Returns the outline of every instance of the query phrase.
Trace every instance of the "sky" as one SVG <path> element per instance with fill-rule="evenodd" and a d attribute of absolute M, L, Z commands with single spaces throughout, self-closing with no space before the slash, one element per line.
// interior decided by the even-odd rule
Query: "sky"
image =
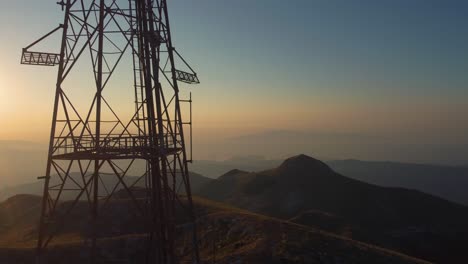
<path fill-rule="evenodd" d="M 452 157 L 460 163 L 468 162 L 466 155 L 468 149 L 468 2 L 453 0 L 440 1 L 430 0 L 290 0 L 244 0 L 230 1 L 208 0 L 168 0 L 175 46 L 197 71 L 202 83 L 197 86 L 185 87 L 193 93 L 195 142 L 201 158 L 220 158 L 230 154 L 220 142 L 245 135 L 261 135 L 277 131 L 290 131 L 289 136 L 271 139 L 288 142 L 288 138 L 298 132 L 308 135 L 322 134 L 333 135 L 328 138 L 319 137 L 315 140 L 333 141 L 333 151 L 320 150 L 318 155 L 371 159 L 377 149 L 393 146 L 392 153 L 378 157 L 382 159 L 437 162 L 438 157 Z M 44 142 L 48 140 L 53 99 L 56 68 L 19 66 L 21 49 L 59 24 L 63 15 L 55 0 L 15 0 L 0 3 L 0 103 L 0 140 L 15 140 Z M 410 144 L 421 146 L 437 144 L 437 148 L 424 148 L 410 157 L 405 155 Z M 349 148 L 350 143 L 356 145 L 366 143 L 369 149 Z M 432 158 L 427 156 L 428 151 L 443 151 Z M 338 145 L 335 135 L 341 135 Z M 243 152 L 236 153 L 248 154 L 247 146 Z M 368 142 L 380 142 L 378 146 Z M 315 152 L 312 148 L 303 151 Z"/>

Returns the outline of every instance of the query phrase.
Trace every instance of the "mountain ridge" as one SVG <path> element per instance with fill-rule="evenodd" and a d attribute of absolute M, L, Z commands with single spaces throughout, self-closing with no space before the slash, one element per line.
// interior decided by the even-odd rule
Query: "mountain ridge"
<path fill-rule="evenodd" d="M 466 205 L 468 205 L 468 194 L 465 190 L 464 186 L 468 186 L 468 167 L 464 166 L 447 166 L 431 164 L 418 164 L 387 161 L 365 161 L 353 159 L 337 160 L 327 162 L 334 170 L 346 176 L 366 182 L 387 187 L 402 187 L 410 189 L 414 189 L 435 195 L 451 201 Z"/>
<path fill-rule="evenodd" d="M 422 192 L 403 188 L 396 188 L 382 187 L 346 177 L 334 171 L 327 165 L 320 161 L 304 155 L 298 155 L 286 160 L 276 168 L 259 172 L 246 173 L 237 175 L 239 180 L 226 182 L 223 178 L 209 183 L 201 189 L 200 194 L 206 198 L 228 203 L 249 210 L 285 219 L 291 219 L 308 210 L 314 210 L 333 215 L 345 220 L 346 225 L 344 229 L 351 237 L 383 246 L 392 248 L 420 258 L 427 256 L 432 260 L 438 261 L 450 258 L 455 261 L 463 257 L 462 251 L 452 250 L 448 245 L 454 245 L 468 241 L 468 229 L 465 224 L 468 220 L 468 208 Z M 446 250 L 443 256 L 439 256 L 437 252 L 432 252 L 420 246 L 420 241 L 425 235 L 429 238 L 424 242 L 434 249 L 440 247 Z M 219 189 L 224 191 L 223 195 L 216 196 L 220 193 Z M 436 238 L 441 235 L 441 239 Z"/>

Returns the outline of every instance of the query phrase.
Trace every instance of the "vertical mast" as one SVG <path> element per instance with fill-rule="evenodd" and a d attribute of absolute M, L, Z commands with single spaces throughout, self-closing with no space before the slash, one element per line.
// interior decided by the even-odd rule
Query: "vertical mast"
<path fill-rule="evenodd" d="M 190 218 L 193 225 L 193 240 L 192 242 L 194 246 L 194 258 L 197 264 L 200 261 L 198 245 L 198 241 L 195 215 L 193 209 L 193 203 L 190 182 L 186 149 L 182 118 L 180 106 L 179 90 L 177 72 L 175 65 L 174 49 L 172 41 L 170 26 L 168 9 L 166 0 L 161 0 L 161 6 L 163 10 L 164 14 L 167 33 L 168 54 L 171 65 L 171 75 L 173 82 L 174 93 L 176 106 L 175 105 L 176 117 L 175 115 L 176 122 L 176 126 L 180 134 L 182 149 L 182 169 L 181 167 L 183 181 L 185 181 L 185 189 L 187 197 L 189 209 Z M 191 104 L 191 97 L 190 99 L 190 106 Z"/>
<path fill-rule="evenodd" d="M 101 108 L 102 100 L 103 78 L 103 69 L 104 35 L 105 2 L 105 0 L 100 0 L 99 7 L 98 37 L 97 61 L 96 82 L 96 112 L 95 135 L 95 153 L 96 157 L 94 161 L 93 189 L 92 210 L 92 228 L 91 263 L 96 263 L 97 253 L 96 244 L 98 228 L 97 222 L 99 202 L 99 177 L 101 149 Z"/>
<path fill-rule="evenodd" d="M 54 139 L 56 131 L 57 119 L 60 96 L 62 91 L 61 88 L 63 80 L 65 55 L 67 47 L 67 34 L 69 22 L 69 16 L 71 5 L 70 0 L 66 0 L 64 20 L 62 27 L 63 28 L 59 58 L 59 64 L 56 83 L 54 104 L 53 113 L 47 158 L 46 173 L 44 179 L 45 181 L 43 190 L 41 216 L 40 216 L 38 232 L 37 255 L 36 263 L 42 264 L 43 251 L 44 247 L 45 229 L 46 222 L 50 215 L 50 209 L 48 205 L 49 193 L 49 187 L 51 175 L 53 153 Z"/>
<path fill-rule="evenodd" d="M 65 8 L 64 24 L 23 49 L 21 64 L 52 66 L 58 65 L 58 71 L 48 157 L 45 179 L 37 247 L 38 264 L 47 263 L 47 249 L 57 237 L 63 242 L 71 230 L 85 240 L 79 256 L 72 256 L 85 263 L 104 263 L 113 259 L 109 259 L 108 236 L 117 240 L 127 240 L 128 231 L 137 228 L 146 242 L 146 263 L 173 264 L 182 262 L 199 263 L 198 245 L 188 169 L 188 161 L 183 126 L 191 123 L 182 121 L 180 102 L 192 102 L 179 99 L 179 81 L 190 84 L 199 83 L 196 74 L 174 48 L 172 42 L 166 0 L 128 0 L 128 6 L 121 7 L 121 1 L 91 0 L 68 0 L 58 3 Z M 35 45 L 61 28 L 63 29 L 60 53 L 28 51 Z M 109 82 L 117 66 L 126 66 L 125 59 L 121 60 L 130 51 L 132 78 L 129 84 Z M 113 109 L 110 97 L 130 88 L 134 89 L 134 101 L 129 100 L 132 106 L 127 108 L 118 101 L 117 110 Z M 85 50 L 89 50 L 91 71 L 85 71 L 75 68 L 77 61 L 81 61 Z M 138 226 L 121 226 L 116 229 L 113 225 L 129 215 L 130 210 Z M 130 263 L 142 263 L 141 254 L 130 256 L 121 256 L 121 252 L 115 253 L 123 258 L 118 260 Z M 135 107 L 135 113 L 128 121 L 116 113 Z M 111 208 L 124 205 L 133 207 L 123 215 Z M 186 71 L 178 70 L 175 65 L 179 58 L 185 65 Z M 78 98 L 68 95 L 69 90 L 80 88 Z M 70 75 L 74 75 L 71 82 L 66 82 Z M 76 218 L 76 211 L 83 215 Z M 92 92 L 93 98 L 85 98 Z M 145 165 L 136 165 L 138 160 Z M 112 91 L 103 94 L 104 89 Z M 76 106 L 76 100 L 82 105 Z"/>

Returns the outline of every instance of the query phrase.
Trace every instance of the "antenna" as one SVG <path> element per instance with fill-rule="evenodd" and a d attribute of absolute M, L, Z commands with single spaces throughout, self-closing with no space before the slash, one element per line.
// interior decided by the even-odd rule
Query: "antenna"
<path fill-rule="evenodd" d="M 106 263 L 114 261 L 129 263 L 199 263 L 198 243 L 188 167 L 193 157 L 187 158 L 187 151 L 192 156 L 191 97 L 187 100 L 180 99 L 179 83 L 198 84 L 199 80 L 195 72 L 175 49 L 172 41 L 166 0 L 63 0 L 58 3 L 64 11 L 64 20 L 62 24 L 24 49 L 20 63 L 28 65 L 58 66 L 52 122 L 46 172 L 40 179 L 44 180 L 44 187 L 37 248 L 37 263 L 47 263 L 49 248 L 57 241 L 69 236 L 69 226 L 79 226 L 82 243 L 80 258 L 85 258 L 87 263 Z M 122 255 L 118 248 L 110 258 L 108 236 L 118 237 L 125 234 L 124 228 L 143 235 L 138 239 L 144 242 L 144 258 L 140 259 Z M 62 35 L 60 49 L 57 53 L 30 51 L 35 45 L 61 30 Z M 133 107 L 126 108 L 119 102 L 112 105 L 112 98 L 131 90 L 133 100 L 123 96 Z M 190 103 L 190 122 L 183 122 L 184 112 L 180 109 L 183 103 Z M 132 206 L 128 212 L 122 213 L 114 208 L 117 202 Z M 114 223 L 128 218 L 127 225 L 115 227 Z M 132 76 L 126 86 L 121 79 L 126 76 Z M 190 140 L 186 145 L 185 132 L 189 128 Z M 128 236 L 119 239 L 129 242 Z M 182 68 L 176 68 L 177 62 Z"/>

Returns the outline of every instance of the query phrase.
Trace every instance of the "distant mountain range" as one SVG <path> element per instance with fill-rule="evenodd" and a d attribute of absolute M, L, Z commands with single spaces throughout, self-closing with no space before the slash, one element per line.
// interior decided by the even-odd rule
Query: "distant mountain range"
<path fill-rule="evenodd" d="M 42 195 L 44 182 L 42 181 L 38 181 L 31 183 L 18 185 L 1 189 L 0 190 L 0 202 L 6 199 L 15 195 L 21 194 Z M 197 192 L 201 187 L 213 180 L 203 176 L 194 172 L 190 172 L 191 186 L 193 192 Z M 115 186 L 119 184 L 118 178 L 113 175 L 107 174 L 102 174 L 101 176 L 102 182 L 107 188 Z M 74 199 L 77 193 L 71 192 L 63 192 L 62 200 Z M 123 181 L 130 185 L 137 181 L 137 177 L 133 176 L 126 176 Z M 68 181 L 64 188 L 76 188 L 71 181 Z M 145 182 L 140 181 L 134 186 L 139 187 L 143 187 Z M 106 189 L 101 187 L 100 191 L 100 195 L 106 195 Z M 71 175 L 72 178 L 79 178 L 77 173 L 72 172 Z M 117 190 L 124 188 L 120 184 Z M 54 178 L 52 176 L 52 181 Z"/>
<path fill-rule="evenodd" d="M 448 164 L 467 164 L 465 167 L 459 167 L 443 165 L 431 165 L 407 163 L 351 160 L 334 160 L 329 157 L 339 157 L 330 152 L 326 157 L 320 156 L 331 168 L 343 175 L 366 182 L 388 187 L 400 187 L 422 191 L 455 202 L 468 205 L 468 193 L 464 187 L 468 185 L 468 160 L 453 159 L 449 156 L 439 159 L 441 153 L 450 153 L 450 150 L 442 148 L 439 152 L 435 152 L 423 149 L 427 156 L 438 155 L 430 158 L 436 162 Z M 370 141 L 378 145 L 379 140 L 368 136 L 348 134 L 322 134 L 292 131 L 271 131 L 266 133 L 248 135 L 230 139 L 233 143 L 232 147 L 240 145 L 247 149 L 256 149 L 250 155 L 240 156 L 221 161 L 207 160 L 197 160 L 189 166 L 191 170 L 209 178 L 216 178 L 230 170 L 237 169 L 248 171 L 261 171 L 279 166 L 284 159 L 272 159 L 264 158 L 258 152 L 270 154 L 274 157 L 284 157 L 284 153 L 290 152 L 285 145 L 299 146 L 303 149 L 313 149 L 320 154 L 320 148 L 308 148 L 307 142 L 313 141 L 317 143 L 324 142 L 332 142 L 336 145 L 334 148 L 346 153 L 346 138 L 352 138 L 355 142 Z M 38 188 L 31 183 L 36 177 L 44 173 L 46 160 L 47 144 L 19 141 L 0 141 L 0 197 L 0 201 L 21 192 L 36 194 L 40 194 L 40 191 L 27 191 L 33 189 L 38 190 L 42 189 L 41 183 L 37 183 Z M 285 150 L 280 154 L 274 155 L 266 147 L 270 146 L 274 142 L 276 149 Z M 466 145 L 462 144 L 456 147 L 462 152 L 468 149 Z M 388 148 L 382 148 L 384 153 L 392 153 L 394 149 Z M 408 156 L 418 157 L 408 150 Z M 380 155 L 373 155 L 372 159 L 380 159 Z M 457 155 L 457 157 L 468 157 L 467 155 Z M 416 146 L 410 145 L 408 149 Z"/>
<path fill-rule="evenodd" d="M 238 169 L 248 171 L 257 171 L 264 170 L 270 168 L 275 167 L 282 163 L 282 160 L 277 160 L 265 159 L 260 157 L 250 156 L 244 157 L 237 157 L 230 159 L 221 161 L 207 160 L 202 160 L 194 161 L 194 163 L 190 164 L 190 169 L 193 171 L 203 175 L 210 178 L 217 178 L 227 172 L 233 169 Z"/>
<path fill-rule="evenodd" d="M 212 176 L 216 173 L 230 169 L 237 165 L 243 169 L 233 169 L 214 180 L 195 173 L 191 173 L 192 192 L 209 199 L 310 227 L 316 227 L 339 235 L 402 252 L 412 256 L 441 263 L 461 263 L 468 262 L 468 222 L 468 208 L 460 204 L 467 203 L 468 192 L 463 192 L 468 183 L 468 168 L 444 166 L 409 164 L 390 162 L 370 162 L 354 160 L 342 160 L 323 162 L 304 155 L 299 155 L 283 161 L 275 160 L 267 160 L 255 157 L 234 159 L 225 161 L 204 161 L 190 168 L 205 172 Z M 20 185 L 0 190 L 0 201 L 19 193 L 42 195 L 42 181 L 37 183 Z M 118 180 L 103 174 L 103 179 L 106 184 L 116 184 Z"/>
<path fill-rule="evenodd" d="M 348 159 L 349 160 L 333 160 L 325 161 L 325 163 L 337 172 L 348 177 L 369 183 L 387 187 L 400 187 L 417 190 L 430 194 L 455 202 L 468 205 L 468 191 L 465 190 L 468 185 L 468 167 L 405 163 L 376 161 L 364 161 Z M 193 162 L 190 169 L 210 178 L 216 178 L 233 169 L 237 169 L 249 172 L 265 170 L 279 166 L 284 160 L 276 160 L 264 159 L 260 157 L 240 157 L 222 161 L 213 161 L 205 160 Z"/>
<path fill-rule="evenodd" d="M 350 160 L 340 160 L 336 161 L 330 161 L 326 163 L 337 172 L 352 178 L 360 180 L 365 182 L 388 187 L 402 187 L 421 191 L 441 197 L 448 200 L 466 205 L 468 205 L 468 193 L 467 189 L 468 183 L 468 167 L 462 167 L 420 164 L 414 164 L 391 162 L 385 162 Z"/>
<path fill-rule="evenodd" d="M 278 168 L 257 172 L 247 172 L 239 170 L 233 170 L 206 185 L 199 193 L 202 196 L 256 212 L 294 221 L 302 224 L 319 227 L 355 239 L 368 242 L 403 252 L 410 255 L 440 263 L 468 263 L 468 208 L 422 192 L 400 188 L 381 187 L 346 177 L 334 171 L 324 163 L 304 155 L 300 155 L 286 160 Z"/>

